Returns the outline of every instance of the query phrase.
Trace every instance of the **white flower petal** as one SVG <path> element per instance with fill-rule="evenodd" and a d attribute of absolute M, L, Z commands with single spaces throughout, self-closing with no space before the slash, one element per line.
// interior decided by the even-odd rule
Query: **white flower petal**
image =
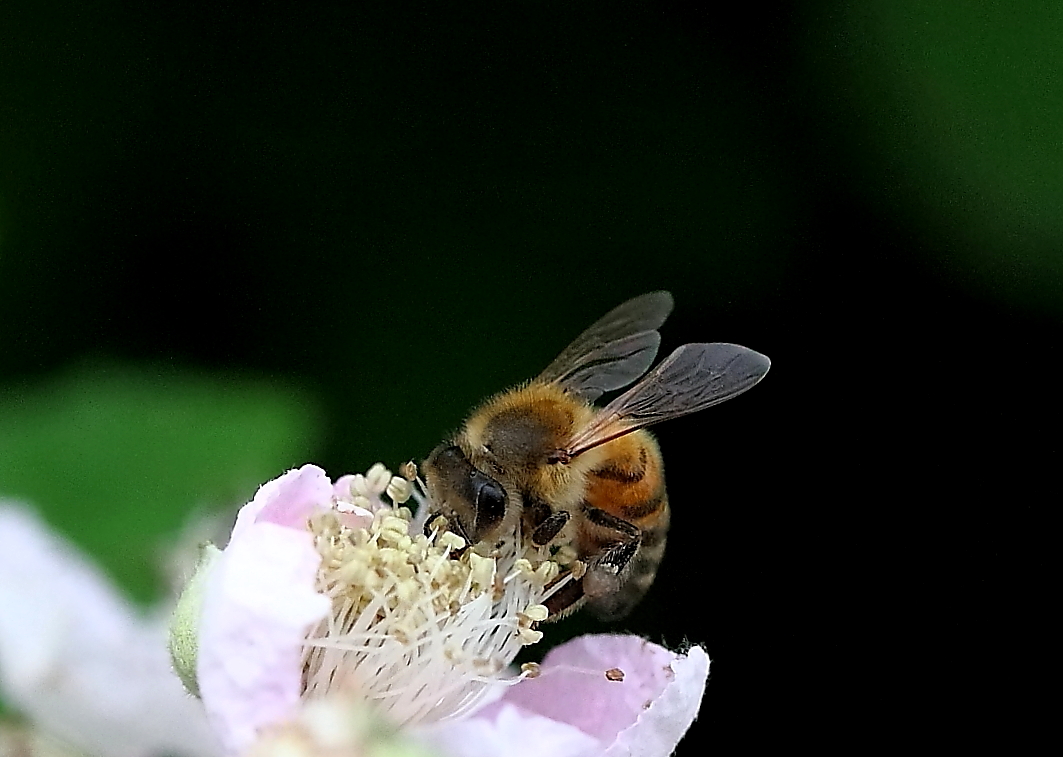
<path fill-rule="evenodd" d="M 604 746 L 601 741 L 571 725 L 528 712 L 512 704 L 490 705 L 472 717 L 461 721 L 453 721 L 416 730 L 415 735 L 428 745 L 449 757 L 544 757 L 588 757 L 601 754 Z"/>
<path fill-rule="evenodd" d="M 677 656 L 670 666 L 674 677 L 657 699 L 639 717 L 635 724 L 621 732 L 613 745 L 606 750 L 604 757 L 668 757 L 689 728 L 698 712 L 706 685 L 710 661 L 704 650 L 695 646 L 690 649 L 686 656 Z"/>
<path fill-rule="evenodd" d="M 102 573 L 67 543 L 48 531 L 40 520 L 23 509 L 0 502 L 0 618 L 0 687 L 6 699 L 33 720 L 37 726 L 98 757 L 142 757 L 164 753 L 192 757 L 218 754 L 220 750 L 208 727 L 199 703 L 187 696 L 171 668 L 166 649 L 166 623 L 146 621 L 113 589 Z"/>
<path fill-rule="evenodd" d="M 693 647 L 688 656 L 679 656 L 659 646 L 636 637 L 601 635 L 580 637 L 552 650 L 542 662 L 540 677 L 524 681 L 508 690 L 501 700 L 556 721 L 569 724 L 599 739 L 609 756 L 668 757 L 697 714 L 708 673 L 708 658 L 700 648 Z"/>
<path fill-rule="evenodd" d="M 236 752 L 251 745 L 261 727 L 290 717 L 298 706 L 301 689 L 301 662 L 303 642 L 309 628 L 328 614 L 331 602 L 313 589 L 320 558 L 308 532 L 269 523 L 248 523 L 234 537 L 211 571 L 205 591 L 199 644 L 198 681 L 207 712 L 226 749 Z"/>

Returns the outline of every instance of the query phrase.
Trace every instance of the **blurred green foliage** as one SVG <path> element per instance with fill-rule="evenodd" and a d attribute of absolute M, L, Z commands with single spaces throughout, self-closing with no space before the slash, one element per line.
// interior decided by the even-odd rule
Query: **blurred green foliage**
<path fill-rule="evenodd" d="M 831 139 L 845 146 L 852 190 L 874 203 L 884 203 L 919 232 L 923 256 L 948 276 L 989 297 L 1060 314 L 1063 291 L 1063 81 L 1063 9 L 1057 3 L 925 2 L 918 0 L 881 0 L 873 2 L 826 3 L 803 52 L 804 66 L 828 109 L 821 121 Z"/>
<path fill-rule="evenodd" d="M 0 496 L 15 498 L 39 509 L 58 530 L 92 553 L 132 596 L 144 601 L 158 595 L 161 552 L 193 511 L 231 510 L 251 498 L 259 484 L 309 459 L 319 442 L 320 414 L 303 393 L 249 380 L 116 367 L 75 369 L 44 385 L 4 387 L 0 395 Z"/>

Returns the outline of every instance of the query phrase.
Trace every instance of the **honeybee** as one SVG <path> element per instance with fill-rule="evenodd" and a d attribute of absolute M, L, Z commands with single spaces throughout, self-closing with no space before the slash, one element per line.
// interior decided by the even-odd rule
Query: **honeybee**
<path fill-rule="evenodd" d="M 571 545 L 585 568 L 581 577 L 569 581 L 545 601 L 552 620 L 565 615 L 584 605 L 601 619 L 617 619 L 627 614 L 649 589 L 663 556 L 670 516 L 660 449 L 645 427 L 710 407 L 743 393 L 763 378 L 771 365 L 767 357 L 744 347 L 723 343 L 682 345 L 648 374 L 661 340 L 658 330 L 672 310 L 673 300 L 669 292 L 652 292 L 622 303 L 583 332 L 535 379 L 489 398 L 470 415 L 459 432 L 432 452 L 422 467 L 433 513 L 445 516 L 449 527 L 472 544 L 494 543 L 517 531 L 535 547 Z M 638 383 L 600 409 L 592 404 L 604 393 L 627 386 L 640 377 Z"/>

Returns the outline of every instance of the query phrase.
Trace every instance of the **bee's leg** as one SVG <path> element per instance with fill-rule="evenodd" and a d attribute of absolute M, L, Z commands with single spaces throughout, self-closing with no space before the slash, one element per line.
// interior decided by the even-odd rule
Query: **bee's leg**
<path fill-rule="evenodd" d="M 533 546 L 538 547 L 544 546 L 554 539 L 561 531 L 570 519 L 570 512 L 562 510 L 551 514 L 546 519 L 539 523 L 532 533 L 531 538 Z"/>
<path fill-rule="evenodd" d="M 619 591 L 625 577 L 625 571 L 639 550 L 642 538 L 641 529 L 626 521 L 597 508 L 585 505 L 584 512 L 588 523 L 594 525 L 595 539 L 602 547 L 597 553 L 590 556 L 583 582 L 584 594 L 590 599 L 609 595 Z"/>
<path fill-rule="evenodd" d="M 564 574 L 553 582 L 550 586 L 565 581 L 557 590 L 543 601 L 549 612 L 548 621 L 553 621 L 563 618 L 580 608 L 585 602 L 583 587 L 583 578 L 572 578 L 569 574 Z"/>
<path fill-rule="evenodd" d="M 543 601 L 550 614 L 550 620 L 561 618 L 573 612 L 590 599 L 592 608 L 599 601 L 607 601 L 619 591 L 626 576 L 626 571 L 640 548 L 642 537 L 641 531 L 635 526 L 600 509 L 584 505 L 583 510 L 585 517 L 583 538 L 588 561 L 585 574 L 576 579 L 571 578 L 555 593 Z M 589 545 L 599 545 L 592 549 L 586 549 Z M 562 576 L 558 581 L 566 580 L 566 576 Z"/>
<path fill-rule="evenodd" d="M 528 492 L 522 492 L 524 529 L 523 533 L 536 548 L 546 545 L 558 535 L 571 518 L 570 513 L 566 511 L 555 511 L 544 501 Z"/>

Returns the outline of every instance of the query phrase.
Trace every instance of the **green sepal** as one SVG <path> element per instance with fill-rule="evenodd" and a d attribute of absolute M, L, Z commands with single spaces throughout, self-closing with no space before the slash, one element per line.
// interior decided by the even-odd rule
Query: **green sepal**
<path fill-rule="evenodd" d="M 169 649 L 174 670 L 190 694 L 199 697 L 197 674 L 198 634 L 206 579 L 222 552 L 212 544 L 207 543 L 201 548 L 199 561 L 191 578 L 179 597 L 171 621 L 169 639 Z"/>

